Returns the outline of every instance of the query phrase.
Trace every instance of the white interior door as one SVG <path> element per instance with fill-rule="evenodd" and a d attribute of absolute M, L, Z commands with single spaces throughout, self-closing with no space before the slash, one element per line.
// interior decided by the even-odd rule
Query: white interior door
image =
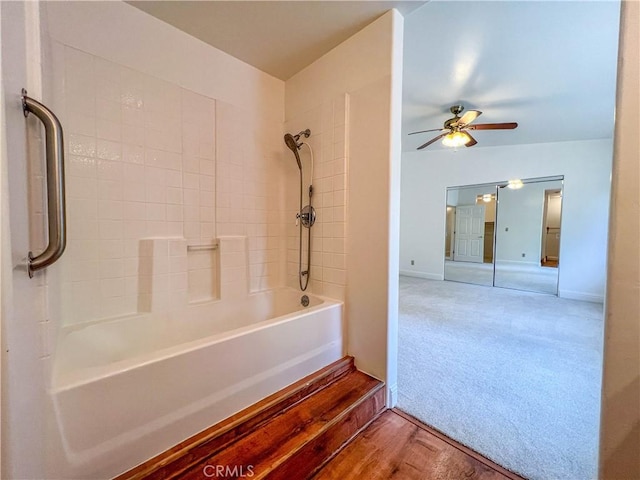
<path fill-rule="evenodd" d="M 454 261 L 461 261 L 483 263 L 484 239 L 485 205 L 468 205 L 456 207 L 456 223 L 455 236 Z"/>

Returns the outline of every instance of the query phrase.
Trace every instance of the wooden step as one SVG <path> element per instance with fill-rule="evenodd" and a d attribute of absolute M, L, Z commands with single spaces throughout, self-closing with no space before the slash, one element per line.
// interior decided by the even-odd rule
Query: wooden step
<path fill-rule="evenodd" d="M 262 426 L 252 431 L 227 448 L 199 462 L 178 477 L 185 480 L 202 480 L 204 471 L 219 466 L 230 467 L 230 474 L 217 474 L 215 478 L 235 478 L 234 469 L 251 468 L 254 479 L 303 479 L 310 475 L 384 408 L 383 388 L 380 382 L 358 371 L 353 371 L 274 417 Z"/>
<path fill-rule="evenodd" d="M 201 479 L 211 475 L 215 478 L 236 478 L 250 472 L 253 479 L 302 479 L 308 477 L 330 458 L 347 442 L 384 410 L 384 391 L 382 383 L 356 370 L 351 357 L 345 358 L 290 386 L 126 473 L 116 480 L 144 479 Z"/>

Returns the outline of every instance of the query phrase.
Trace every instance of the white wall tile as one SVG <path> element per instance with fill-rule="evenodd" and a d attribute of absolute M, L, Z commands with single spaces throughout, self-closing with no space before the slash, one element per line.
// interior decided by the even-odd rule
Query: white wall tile
<path fill-rule="evenodd" d="M 248 285 L 252 291 L 278 286 L 284 258 L 280 252 L 284 242 L 281 210 L 285 193 L 282 187 L 282 125 L 267 115 L 220 102 L 156 76 L 65 46 L 61 89 L 74 89 L 74 95 L 62 95 L 68 115 L 67 160 L 69 231 L 69 265 L 84 265 L 93 260 L 86 277 L 95 279 L 97 296 L 114 300 L 108 307 L 98 301 L 93 306 L 85 305 L 73 315 L 73 321 L 85 321 L 129 313 L 175 307 L 175 303 L 218 298 L 227 273 L 226 293 L 235 295 L 246 294 Z M 209 272 L 194 273 L 187 268 L 186 243 L 200 244 L 212 241 L 220 235 L 247 236 L 240 253 L 230 255 L 223 270 L 218 264 L 209 266 Z M 182 238 L 185 254 L 169 261 L 145 261 L 144 237 L 154 237 L 153 241 L 171 236 Z M 78 268 L 64 270 L 69 289 L 82 278 Z M 182 292 L 162 302 L 155 297 L 166 287 Z M 68 293 L 66 309 L 72 309 L 76 294 Z M 252 249 L 252 269 L 248 267 L 248 246 Z M 310 123 L 319 129 L 320 121 L 313 118 Z"/>
<path fill-rule="evenodd" d="M 86 157 L 94 157 L 96 154 L 96 140 L 95 138 L 77 134 L 70 134 L 68 137 L 68 144 L 67 142 L 68 153 L 71 155 Z"/>

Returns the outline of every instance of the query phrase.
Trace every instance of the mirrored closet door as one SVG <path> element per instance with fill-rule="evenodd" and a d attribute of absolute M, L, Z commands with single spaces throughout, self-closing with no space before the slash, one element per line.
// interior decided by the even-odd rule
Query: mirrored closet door
<path fill-rule="evenodd" d="M 488 184 L 453 187 L 447 188 L 444 279 L 453 281 L 539 292 L 557 294 L 560 248 L 563 177 L 505 181 Z"/>
<path fill-rule="evenodd" d="M 493 264 L 496 211 L 496 185 L 486 185 L 448 188 L 447 193 L 447 199 L 445 245 L 445 268 L 444 279 L 448 280 L 492 286 L 494 274 Z"/>

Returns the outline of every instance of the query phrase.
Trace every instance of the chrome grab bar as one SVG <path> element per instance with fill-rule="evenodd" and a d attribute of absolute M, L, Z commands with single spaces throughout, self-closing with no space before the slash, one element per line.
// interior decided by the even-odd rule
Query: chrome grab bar
<path fill-rule="evenodd" d="M 31 279 L 35 272 L 51 265 L 60 258 L 66 247 L 65 183 L 64 178 L 64 152 L 62 127 L 57 117 L 46 107 L 37 101 L 27 96 L 27 91 L 22 88 L 22 104 L 25 117 L 31 112 L 44 123 L 46 148 L 47 205 L 48 215 L 48 245 L 42 253 L 36 256 L 30 251 L 28 255 L 28 274 Z"/>

